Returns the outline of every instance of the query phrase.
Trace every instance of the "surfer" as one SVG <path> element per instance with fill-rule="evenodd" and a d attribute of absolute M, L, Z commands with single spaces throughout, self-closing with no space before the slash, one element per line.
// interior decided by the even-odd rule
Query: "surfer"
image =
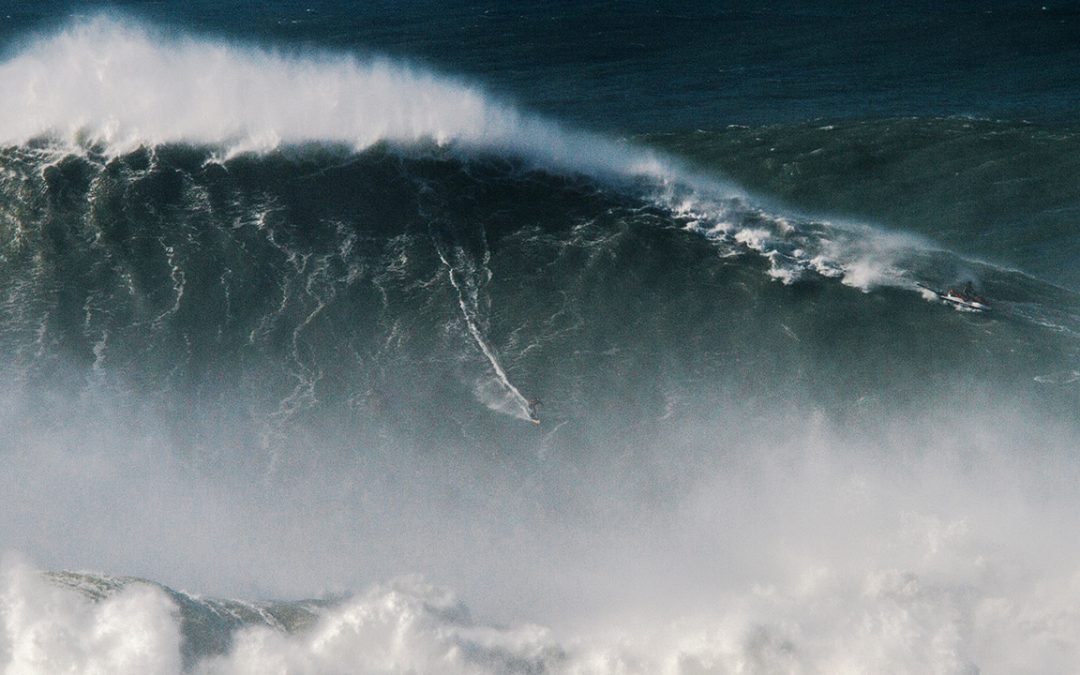
<path fill-rule="evenodd" d="M 975 290 L 971 281 L 966 281 L 962 289 L 959 293 L 960 297 L 966 300 L 972 299 L 976 297 Z"/>
<path fill-rule="evenodd" d="M 964 300 L 968 300 L 974 297 L 974 289 L 971 282 L 967 280 L 961 290 L 957 290 L 953 286 L 948 289 L 947 295 L 956 298 Z"/>
<path fill-rule="evenodd" d="M 977 311 L 985 311 L 991 308 L 988 300 L 982 296 L 977 295 L 974 287 L 971 281 L 967 281 L 960 291 L 950 287 L 944 295 L 939 295 L 943 299 L 954 304 L 959 308 Z"/>
<path fill-rule="evenodd" d="M 989 305 L 988 301 L 983 297 L 977 294 L 972 282 L 967 281 L 960 292 L 953 291 L 953 293 L 963 300 L 970 303 L 978 303 L 984 305 Z"/>
<path fill-rule="evenodd" d="M 532 398 L 527 401 L 528 409 L 527 407 L 527 412 L 531 421 L 535 424 L 539 424 L 540 420 L 538 414 L 538 408 L 542 405 L 542 401 L 538 398 Z"/>

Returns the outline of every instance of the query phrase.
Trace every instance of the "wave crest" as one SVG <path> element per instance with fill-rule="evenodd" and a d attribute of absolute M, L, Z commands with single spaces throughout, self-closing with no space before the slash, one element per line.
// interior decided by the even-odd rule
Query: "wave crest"
<path fill-rule="evenodd" d="M 98 15 L 36 42 L 0 65 L 0 95 L 6 104 L 0 116 L 0 143 L 17 146 L 43 136 L 77 145 L 103 145 L 110 154 L 122 154 L 143 146 L 184 143 L 224 146 L 229 154 L 268 151 L 287 145 L 311 143 L 343 144 L 361 150 L 381 142 L 402 143 L 428 142 L 511 151 L 541 163 L 588 172 L 660 173 L 662 162 L 648 152 L 632 150 L 590 134 L 565 130 L 550 122 L 521 113 L 512 106 L 492 100 L 477 87 L 386 58 L 319 53 L 288 53 L 198 38 L 170 36 L 128 20 Z"/>

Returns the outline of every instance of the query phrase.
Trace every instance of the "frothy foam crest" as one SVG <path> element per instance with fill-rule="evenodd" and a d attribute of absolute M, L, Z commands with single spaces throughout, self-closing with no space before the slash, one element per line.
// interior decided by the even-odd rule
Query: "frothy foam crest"
<path fill-rule="evenodd" d="M 322 54 L 291 54 L 200 39 L 168 37 L 132 22 L 101 16 L 80 23 L 36 43 L 0 65 L 0 97 L 6 102 L 0 117 L 0 144 L 19 145 L 44 136 L 75 145 L 100 144 L 116 155 L 147 145 L 187 143 L 225 146 L 230 153 L 273 150 L 285 144 L 336 143 L 363 149 L 383 141 L 406 143 L 429 141 L 442 145 L 475 146 L 510 150 L 541 163 L 593 173 L 662 175 L 664 164 L 651 153 L 624 147 L 591 134 L 569 131 L 490 99 L 477 88 L 405 64 L 384 59 Z"/>
<path fill-rule="evenodd" d="M 727 254 L 749 251 L 759 254 L 769 263 L 768 276 L 786 285 L 805 279 L 808 273 L 839 280 L 843 284 L 866 292 L 878 287 L 914 288 L 911 276 L 919 265 L 917 259 L 934 250 L 930 244 L 915 236 L 878 229 L 867 225 L 802 217 L 794 218 L 783 215 L 782 209 L 766 210 L 756 205 L 754 199 L 749 196 L 717 193 L 702 178 L 688 177 L 669 192 L 658 196 L 658 202 L 666 205 L 685 222 L 684 228 L 714 242 Z"/>

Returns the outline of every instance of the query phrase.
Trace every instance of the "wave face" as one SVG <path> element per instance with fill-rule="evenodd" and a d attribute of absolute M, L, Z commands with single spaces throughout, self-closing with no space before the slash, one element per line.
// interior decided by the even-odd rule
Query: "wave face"
<path fill-rule="evenodd" d="M 639 138 L 640 147 L 566 129 L 487 98 L 480 90 L 394 62 L 274 52 L 169 36 L 114 19 L 95 19 L 40 40 L 0 65 L 0 91 L 15 101 L 0 153 L 0 427 L 0 540 L 46 569 L 103 569 L 124 577 L 37 571 L 13 557 L 0 567 L 0 662 L 20 672 L 460 672 L 464 673 L 789 672 L 1065 672 L 1080 658 L 1076 609 L 1077 449 L 1080 445 L 1080 301 L 1063 262 L 1036 253 L 1076 245 L 1062 226 L 1031 230 L 1032 247 L 1012 260 L 1004 243 L 961 256 L 960 238 L 932 224 L 889 231 L 858 217 L 896 199 L 896 188 L 822 194 L 857 178 L 849 156 L 957 133 L 959 121 L 853 123 L 829 130 L 798 126 Z M 958 313 L 916 286 L 950 287 L 967 281 L 993 300 L 991 313 Z M 973 167 L 1003 156 L 991 123 L 979 123 L 967 157 Z M 321 598 L 294 602 L 216 601 L 178 588 L 227 597 Z M 1009 143 L 1046 148 L 1040 140 L 1009 126 Z M 711 176 L 718 165 L 750 186 L 748 191 Z M 891 185 L 905 165 L 898 159 L 879 169 Z M 815 173 L 804 195 L 799 172 Z"/>

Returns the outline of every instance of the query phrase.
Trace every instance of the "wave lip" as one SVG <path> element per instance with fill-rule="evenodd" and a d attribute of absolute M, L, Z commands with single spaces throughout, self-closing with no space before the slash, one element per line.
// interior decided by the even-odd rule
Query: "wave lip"
<path fill-rule="evenodd" d="M 412 143 L 422 141 L 509 150 L 542 163 L 587 172 L 660 173 L 663 164 L 649 152 L 629 149 L 591 134 L 569 131 L 490 99 L 477 88 L 385 58 L 362 59 L 346 55 L 286 53 L 195 38 L 166 36 L 147 26 L 100 15 L 38 41 L 0 65 L 0 96 L 6 103 L 0 115 L 0 143 L 16 146 L 44 136 L 76 145 L 101 144 L 112 154 L 122 154 L 143 146 L 183 143 L 224 146 L 229 154 L 268 151 L 287 145 L 314 143 L 342 144 L 361 150 L 381 142 Z"/>
<path fill-rule="evenodd" d="M 103 143 L 120 153 L 133 147 L 174 142 L 229 143 L 255 150 L 275 148 L 283 142 L 342 141 L 364 148 L 381 140 L 412 140 L 426 136 L 443 143 L 451 137 L 470 137 L 492 132 L 491 116 L 481 96 L 473 90 L 436 81 L 433 77 L 379 60 L 364 64 L 352 58 L 313 60 L 189 39 L 160 40 L 148 29 L 98 17 L 38 43 L 0 67 L 0 91 L 9 104 L 3 140 L 16 144 L 44 134 Z"/>

